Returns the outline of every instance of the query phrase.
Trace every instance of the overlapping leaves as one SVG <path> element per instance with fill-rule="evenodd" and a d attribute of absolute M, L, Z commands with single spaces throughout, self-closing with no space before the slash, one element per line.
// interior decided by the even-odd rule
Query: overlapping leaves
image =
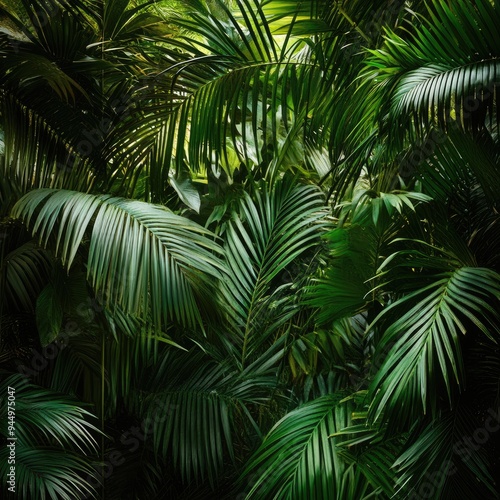
<path fill-rule="evenodd" d="M 372 74 L 384 89 L 383 102 L 389 103 L 389 121 L 400 121 L 404 126 L 399 128 L 401 133 L 407 128 L 415 127 L 420 131 L 425 131 L 431 123 L 436 123 L 445 128 L 456 126 L 468 129 L 477 129 L 485 126 L 484 118 L 488 117 L 491 126 L 498 126 L 499 121 L 498 104 L 498 76 L 500 72 L 499 36 L 497 27 L 500 21 L 499 3 L 483 0 L 454 2 L 453 6 L 436 0 L 428 4 L 428 18 L 422 20 L 408 37 L 388 31 L 383 49 L 374 52 L 370 64 L 376 68 Z"/>
<path fill-rule="evenodd" d="M 500 282 L 498 274 L 491 269 L 470 267 L 456 267 L 455 269 L 428 276 L 426 286 L 422 284 L 386 307 L 376 320 L 390 318 L 379 347 L 392 346 L 384 362 L 374 379 L 372 385 L 373 402 L 370 411 L 371 420 L 376 420 L 381 416 L 397 425 L 408 425 L 416 414 L 430 413 L 436 416 L 438 409 L 437 402 L 442 398 L 446 398 L 451 406 L 464 382 L 463 356 L 460 337 L 474 327 L 488 337 L 496 339 L 498 332 L 498 302 L 500 298 Z M 409 261 L 410 265 L 419 266 L 425 262 L 416 258 Z M 407 280 L 413 279 L 408 275 Z"/>
<path fill-rule="evenodd" d="M 87 479 L 94 477 L 90 459 L 84 455 L 93 455 L 97 449 L 95 437 L 99 431 L 89 420 L 92 415 L 80 406 L 76 400 L 50 390 L 30 385 L 21 375 L 11 375 L 1 385 L 3 397 L 1 409 L 2 423 L 1 433 L 7 437 L 7 410 L 15 410 L 15 431 L 16 442 L 15 463 L 17 491 L 24 497 L 48 496 L 52 498 L 73 499 L 76 491 L 86 496 L 96 492 Z M 1 454 L 1 472 L 4 477 L 10 469 L 8 458 L 9 448 L 3 447 Z M 7 395 L 12 393 L 14 389 L 14 406 L 7 406 Z M 4 481 L 2 487 L 7 488 Z"/>
<path fill-rule="evenodd" d="M 300 498 L 324 498 L 339 499 L 344 498 L 350 488 L 354 488 L 359 499 L 366 493 L 367 485 L 361 476 L 354 477 L 354 471 L 340 457 L 336 447 L 337 439 L 331 435 L 350 424 L 350 409 L 348 404 L 340 403 L 341 398 L 337 395 L 325 395 L 301 406 L 285 415 L 270 431 L 259 448 L 250 460 L 244 473 L 244 478 L 251 481 L 245 498 L 273 498 L 277 499 Z"/>
<path fill-rule="evenodd" d="M 290 288 L 294 279 L 283 276 L 288 266 L 303 255 L 313 246 L 319 243 L 319 224 L 323 214 L 321 192 L 315 187 L 296 183 L 292 178 L 286 178 L 271 188 L 264 184 L 255 194 L 255 200 L 247 193 L 241 201 L 238 212 L 234 212 L 224 232 L 226 260 L 229 271 L 222 288 L 226 311 L 230 320 L 231 342 L 236 343 L 238 356 L 242 367 L 273 338 L 297 310 L 293 292 Z"/>

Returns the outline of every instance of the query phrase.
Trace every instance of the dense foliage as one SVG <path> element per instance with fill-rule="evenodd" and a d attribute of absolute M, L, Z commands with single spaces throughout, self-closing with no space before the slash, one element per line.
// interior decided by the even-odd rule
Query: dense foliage
<path fill-rule="evenodd" d="M 20 0 L 0 3 L 0 435 L 0 469 L 3 479 L 9 470 L 7 440 L 8 387 L 16 392 L 16 493 L 18 498 L 195 499 L 357 499 L 380 498 L 498 499 L 500 439 L 500 98 L 500 3 L 496 0 L 363 1 L 289 0 Z"/>

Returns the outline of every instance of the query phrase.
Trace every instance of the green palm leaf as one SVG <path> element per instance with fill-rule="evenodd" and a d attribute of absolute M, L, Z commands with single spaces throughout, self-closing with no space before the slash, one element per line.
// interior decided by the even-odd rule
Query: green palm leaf
<path fill-rule="evenodd" d="M 255 194 L 255 199 L 246 193 L 240 203 L 238 212 L 233 212 L 231 219 L 226 225 L 224 234 L 227 265 L 230 272 L 223 283 L 222 292 L 226 311 L 231 322 L 231 329 L 237 348 L 235 356 L 239 356 L 242 367 L 263 347 L 296 312 L 297 308 L 290 286 L 290 279 L 280 284 L 277 280 L 292 262 L 304 254 L 314 245 L 319 243 L 319 229 L 323 212 L 323 198 L 321 192 L 312 186 L 298 184 L 291 178 L 286 178 L 271 188 L 264 184 Z"/>
<path fill-rule="evenodd" d="M 16 398 L 15 405 L 16 421 L 15 432 L 20 442 L 27 446 L 35 447 L 44 443 L 48 445 L 52 443 L 57 443 L 62 447 L 66 446 L 71 449 L 83 451 L 87 450 L 96 451 L 97 444 L 92 434 L 99 431 L 89 420 L 94 416 L 86 410 L 77 405 L 73 399 L 65 397 L 47 389 L 43 389 L 30 384 L 20 375 L 12 375 L 2 383 L 3 394 L 7 394 L 7 387 L 14 387 Z M 3 421 L 7 423 L 7 404 L 4 398 L 2 407 Z"/>
<path fill-rule="evenodd" d="M 374 378 L 371 389 L 373 400 L 370 410 L 370 417 L 374 421 L 381 417 L 403 426 L 411 422 L 415 415 L 430 412 L 435 416 L 437 409 L 436 405 L 439 398 L 447 396 L 451 405 L 457 390 L 460 391 L 464 383 L 464 374 L 460 334 L 466 334 L 469 322 L 490 338 L 495 338 L 498 328 L 498 300 L 500 296 L 500 281 L 497 273 L 487 268 L 460 267 L 455 270 L 441 273 L 429 278 L 428 284 L 408 293 L 385 309 L 376 319 L 375 324 L 387 315 L 396 314 L 396 319 L 391 322 L 385 331 L 379 347 L 392 346 L 382 366 Z"/>
<path fill-rule="evenodd" d="M 393 465 L 401 450 L 401 444 L 389 441 L 382 443 L 371 443 L 359 451 L 354 448 L 354 450 L 347 449 L 347 442 L 340 445 L 339 455 L 349 464 L 353 464 L 357 473 L 362 476 L 362 479 L 356 478 L 360 482 L 367 482 L 372 485 L 373 490 L 380 493 L 383 492 L 389 498 L 393 496 L 395 490 L 394 486 L 397 479 L 397 475 Z M 340 434 L 347 434 L 356 427 L 350 427 Z M 362 431 L 366 432 L 368 430 L 363 424 Z M 362 498 L 358 496 L 349 496 L 349 498 Z"/>
<path fill-rule="evenodd" d="M 332 259 L 331 263 L 322 276 L 317 278 L 309 290 L 308 303 L 312 306 L 320 308 L 317 319 L 320 324 L 330 324 L 337 319 L 352 315 L 365 308 L 370 299 L 366 297 L 371 288 L 368 281 L 373 277 L 377 259 L 375 252 L 378 242 L 378 237 L 372 225 L 363 226 L 358 224 L 354 224 L 347 227 L 337 228 L 326 235 Z"/>
<path fill-rule="evenodd" d="M 220 277 L 223 266 L 219 258 L 222 250 L 211 238 L 210 232 L 185 218 L 176 215 L 160 206 L 103 195 L 91 195 L 74 192 L 42 189 L 28 193 L 16 204 L 13 213 L 27 223 L 32 225 L 34 234 L 38 234 L 44 245 L 54 242 L 56 253 L 67 268 L 71 266 L 92 221 L 88 253 L 87 276 L 96 292 L 105 293 L 130 313 L 145 315 L 151 306 L 156 324 L 171 320 L 192 325 L 199 321 L 198 301 L 201 293 L 213 289 L 212 280 Z"/>
<path fill-rule="evenodd" d="M 186 483 L 207 479 L 213 487 L 224 468 L 225 460 L 235 461 L 235 437 L 247 434 L 249 428 L 252 432 L 259 431 L 251 411 L 255 406 L 266 402 L 277 385 L 276 364 L 283 354 L 283 342 L 278 342 L 255 362 L 238 374 L 229 362 L 216 363 L 197 348 L 184 353 L 168 351 L 156 366 L 152 377 L 150 369 L 144 371 L 141 386 L 148 394 L 139 404 L 139 412 L 143 415 L 147 434 L 152 433 L 152 445 L 155 452 L 165 458 L 169 458 Z"/>
<path fill-rule="evenodd" d="M 438 123 L 445 128 L 454 127 L 476 128 L 485 126 L 484 117 L 489 116 L 490 123 L 498 127 L 498 101 L 495 97 L 498 91 L 497 83 L 500 72 L 500 60 L 498 31 L 496 27 L 500 21 L 499 3 L 485 0 L 455 2 L 452 7 L 445 3 L 434 0 L 428 6 L 428 19 L 423 19 L 414 32 L 406 39 L 393 32 L 388 32 L 383 49 L 374 52 L 370 64 L 376 68 L 372 74 L 384 88 L 384 102 L 389 103 L 389 122 L 402 121 L 408 128 L 412 124 L 419 130 L 425 131 L 431 123 Z"/>
<path fill-rule="evenodd" d="M 5 437 L 12 436 L 7 431 L 7 410 L 15 409 L 15 420 L 14 431 L 16 439 L 15 467 L 17 491 L 22 493 L 23 497 L 43 497 L 71 499 L 75 492 L 91 494 L 95 491 L 82 477 L 93 478 L 94 472 L 86 455 L 96 453 L 97 445 L 94 436 L 100 432 L 91 421 L 95 416 L 82 408 L 78 401 L 50 390 L 29 384 L 23 377 L 17 374 L 9 377 L 0 384 L 2 395 L 8 395 L 8 388 L 15 388 L 15 406 L 7 406 L 7 397 L 3 396 L 0 411 L 2 418 L 1 434 Z M 9 470 L 7 446 L 0 451 L 2 461 L 0 468 L 2 475 L 6 475 Z M 3 481 L 2 488 L 7 487 Z"/>
<path fill-rule="evenodd" d="M 324 498 L 335 499 L 345 498 L 344 493 L 345 483 L 353 479 L 346 471 L 348 467 L 340 457 L 336 448 L 337 439 L 330 436 L 350 423 L 350 410 L 347 404 L 340 403 L 341 397 L 334 395 L 325 395 L 301 406 L 287 414 L 273 427 L 248 463 L 242 479 L 243 485 L 245 479 L 252 479 L 251 485 L 245 498 L 303 499 L 308 498 L 320 499 Z M 358 478 L 360 482 L 356 486 L 362 490 L 363 478 Z"/>
<path fill-rule="evenodd" d="M 432 490 L 434 497 L 451 499 L 457 496 L 488 497 L 496 492 L 494 481 L 488 471 L 489 465 L 482 441 L 491 439 L 491 429 L 498 429 L 498 415 L 492 409 L 482 421 L 472 409 L 460 405 L 452 412 L 444 412 L 439 419 L 428 424 L 416 427 L 404 449 L 393 466 L 398 472 L 396 487 L 410 495 Z M 481 443 L 476 442 L 476 435 Z"/>
<path fill-rule="evenodd" d="M 25 311 L 34 311 L 35 303 L 36 298 L 46 283 L 49 275 L 51 266 L 48 253 L 31 242 L 20 246 L 6 255 L 2 267 L 2 282 L 5 282 L 4 299 L 7 304 Z"/>
<path fill-rule="evenodd" d="M 346 111 L 343 106 L 338 113 L 335 86 L 351 81 L 352 72 L 347 71 L 353 61 L 343 57 L 342 40 L 336 37 L 321 39 L 316 43 L 302 31 L 305 20 L 295 33 L 295 16 L 303 17 L 308 14 L 313 20 L 312 33 L 318 32 L 316 21 L 320 8 L 299 6 L 293 10 L 291 23 L 279 23 L 280 14 L 275 14 L 266 3 L 239 0 L 235 15 L 221 2 L 213 2 L 223 14 L 224 21 L 208 14 L 194 13 L 188 18 L 177 19 L 176 23 L 190 32 L 185 38 L 172 40 L 184 53 L 169 49 L 165 51 L 166 59 L 172 61 L 165 68 L 157 82 L 167 104 L 169 136 L 174 137 L 174 131 L 180 131 L 171 146 L 171 155 L 179 168 L 185 161 L 194 171 L 221 166 L 231 172 L 238 166 L 233 164 L 226 152 L 228 148 L 237 153 L 239 160 L 245 162 L 248 168 L 266 168 L 270 150 L 278 169 L 298 140 L 306 137 L 314 144 L 328 141 L 331 122 Z M 344 123 L 337 130 L 339 143 L 351 130 L 351 122 L 343 115 Z M 274 19 L 285 34 L 279 42 L 270 30 Z M 336 154 L 341 157 L 346 152 L 338 150 Z"/>
<path fill-rule="evenodd" d="M 83 460 L 74 453 L 44 448 L 31 449 L 19 444 L 16 448 L 16 480 L 17 486 L 15 492 L 22 498 L 49 498 L 53 500 L 73 500 L 77 494 L 85 498 L 97 495 L 96 489 L 90 483 L 98 484 L 98 480 L 95 476 L 95 471 L 88 461 Z M 0 454 L 1 463 L 0 470 L 5 477 L 8 471 L 6 465 L 8 461 L 8 448 L 2 447 Z M 7 498 L 13 492 L 7 490 L 8 484 L 4 481 L 2 485 L 3 492 Z"/>

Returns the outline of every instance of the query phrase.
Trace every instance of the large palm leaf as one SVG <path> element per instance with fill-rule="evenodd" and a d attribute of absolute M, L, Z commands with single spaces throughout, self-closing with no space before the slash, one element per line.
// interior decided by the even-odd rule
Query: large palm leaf
<path fill-rule="evenodd" d="M 264 184 L 255 193 L 255 200 L 247 193 L 240 202 L 238 209 L 231 214 L 231 219 L 225 224 L 224 245 L 229 273 L 223 283 L 222 293 L 226 311 L 230 322 L 225 339 L 242 368 L 279 334 L 280 330 L 297 311 L 298 307 L 291 287 L 293 280 L 283 275 L 291 263 L 303 256 L 313 246 L 319 243 L 319 226 L 324 213 L 322 209 L 323 201 L 322 193 L 316 187 L 298 184 L 291 178 L 286 178 L 271 188 Z"/>
<path fill-rule="evenodd" d="M 388 120 L 387 125 L 394 131 L 404 132 L 409 126 L 425 132 L 431 123 L 436 123 L 445 128 L 477 129 L 486 127 L 491 131 L 498 127 L 498 76 L 500 72 L 499 43 L 497 26 L 500 21 L 499 3 L 486 0 L 454 2 L 453 6 L 444 2 L 434 1 L 429 4 L 426 18 L 419 18 L 416 28 L 406 37 L 389 31 L 383 48 L 374 52 L 370 64 L 376 68 L 371 74 L 383 88 L 383 102 L 387 103 Z M 401 127 L 395 128 L 393 123 L 401 123 Z"/>
<path fill-rule="evenodd" d="M 350 404 L 342 403 L 340 395 L 325 395 L 301 406 L 285 415 L 270 431 L 259 448 L 249 462 L 242 478 L 243 485 L 247 484 L 245 498 L 270 498 L 281 499 L 330 498 L 334 499 L 349 498 L 364 498 L 370 492 L 370 488 L 364 477 L 343 461 L 337 449 L 337 438 L 331 436 L 350 423 Z"/>
<path fill-rule="evenodd" d="M 155 112 L 156 104 L 141 98 L 150 73 L 157 63 L 155 56 L 156 44 L 166 32 L 166 23 L 148 11 L 151 1 L 134 7 L 128 2 L 112 0 L 95 2 L 22 2 L 31 24 L 24 26 L 9 9 L 0 9 L 16 29 L 0 34 L 0 50 L 3 56 L 0 65 L 0 84 L 2 88 L 2 118 L 6 131 L 6 172 L 13 189 L 22 194 L 32 187 L 58 187 L 86 190 L 97 180 L 107 192 L 112 185 L 123 193 L 132 193 L 137 179 L 134 172 L 138 165 L 142 169 L 154 139 L 159 121 Z"/>
<path fill-rule="evenodd" d="M 235 442 L 254 434 L 259 429 L 254 412 L 257 405 L 265 404 L 277 386 L 276 365 L 283 354 L 283 342 L 278 342 L 245 370 L 236 372 L 232 363 L 216 362 L 196 347 L 187 352 L 167 351 L 156 365 L 151 377 L 151 367 L 141 369 L 140 387 L 143 393 L 137 403 L 136 411 L 144 417 L 146 435 L 152 433 L 147 442 L 158 455 L 170 460 L 175 471 L 179 471 L 185 484 L 207 480 L 213 488 L 220 479 L 225 464 L 234 463 L 237 457 L 241 461 L 241 453 Z"/>
<path fill-rule="evenodd" d="M 446 398 L 449 405 L 453 405 L 456 395 L 464 383 L 463 359 L 460 336 L 468 332 L 473 326 L 487 336 L 496 339 L 498 332 L 498 302 L 500 295 L 498 274 L 491 269 L 460 266 L 448 257 L 434 258 L 417 254 L 408 259 L 402 266 L 410 265 L 414 268 L 424 265 L 451 265 L 452 270 L 444 270 L 419 278 L 406 272 L 400 279 L 414 281 L 414 286 L 403 285 L 408 292 L 395 301 L 380 314 L 376 322 L 395 313 L 396 317 L 389 321 L 379 347 L 392 346 L 384 362 L 374 379 L 372 386 L 373 401 L 370 413 L 372 420 L 378 420 L 380 416 L 390 421 L 398 427 L 408 425 L 416 415 L 429 412 L 437 417 L 440 398 Z"/>
<path fill-rule="evenodd" d="M 347 57 L 343 50 L 343 40 L 336 34 L 343 31 L 334 23 L 343 21 L 330 14 L 330 9 L 322 2 L 307 2 L 295 5 L 291 12 L 289 2 L 262 3 L 251 1 L 238 1 L 235 13 L 221 2 L 215 2 L 218 17 L 209 13 L 193 13 L 189 18 L 173 19 L 176 24 L 190 32 L 188 36 L 172 40 L 183 52 L 167 50 L 165 69 L 156 81 L 162 90 L 167 112 L 178 110 L 168 116 L 168 127 L 172 141 L 170 148 L 178 168 L 186 162 L 195 170 L 222 166 L 232 173 L 242 160 L 249 169 L 258 168 L 268 175 L 271 180 L 280 166 L 291 156 L 291 152 L 303 138 L 315 145 L 327 143 L 330 137 L 331 126 L 335 122 L 336 145 L 338 149 L 333 153 L 340 159 L 349 141 L 345 141 L 342 148 L 340 137 L 346 138 L 354 127 L 335 88 L 345 88 L 352 80 L 353 53 Z M 228 151 L 236 152 L 240 161 L 233 160 Z"/>
<path fill-rule="evenodd" d="M 460 405 L 452 412 L 445 412 L 434 422 L 417 425 L 405 446 L 404 450 L 397 459 L 393 466 L 398 472 L 397 486 L 408 495 L 420 494 L 431 489 L 436 498 L 451 499 L 463 495 L 473 498 L 488 497 L 496 498 L 494 481 L 489 472 L 488 455 L 483 447 L 474 443 L 476 436 L 480 436 L 481 444 L 491 439 L 491 432 L 485 429 L 497 429 L 496 412 L 485 413 L 485 418 L 479 418 L 472 409 Z"/>
<path fill-rule="evenodd" d="M 41 189 L 27 194 L 17 204 L 13 213 L 31 226 L 45 246 L 52 242 L 64 265 L 70 268 L 84 238 L 89 235 L 87 275 L 96 292 L 100 291 L 132 313 L 145 315 L 151 306 L 156 325 L 172 320 L 191 325 L 200 322 L 198 303 L 213 287 L 212 280 L 220 278 L 223 267 L 220 258 L 222 251 L 209 232 L 196 224 L 159 206 L 102 195 L 91 195 L 74 192 Z M 88 233 L 92 220 L 92 231 Z"/>

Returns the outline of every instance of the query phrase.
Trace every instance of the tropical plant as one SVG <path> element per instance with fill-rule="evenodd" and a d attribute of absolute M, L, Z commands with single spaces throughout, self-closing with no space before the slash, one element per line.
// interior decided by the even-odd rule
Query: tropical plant
<path fill-rule="evenodd" d="M 2 132 L 0 206 L 0 318 L 3 403 L 7 387 L 15 387 L 19 410 L 18 489 L 25 498 L 171 498 L 498 498 L 498 455 L 500 250 L 498 167 L 498 25 L 500 5 L 496 0 L 410 2 L 381 0 L 344 2 L 271 0 L 143 1 L 121 0 L 22 0 L 0 7 L 0 127 Z"/>

